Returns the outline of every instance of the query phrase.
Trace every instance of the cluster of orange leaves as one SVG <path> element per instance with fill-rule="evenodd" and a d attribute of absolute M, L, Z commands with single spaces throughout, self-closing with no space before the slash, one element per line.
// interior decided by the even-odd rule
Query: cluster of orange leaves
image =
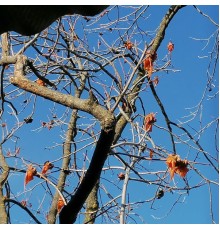
<path fill-rule="evenodd" d="M 154 64 L 154 62 L 157 58 L 157 53 L 155 52 L 151 52 L 149 49 L 146 53 L 146 57 L 143 62 L 145 71 L 147 71 L 149 80 L 151 76 L 154 69 L 153 62 Z M 167 48 L 170 54 L 174 49 L 174 44 L 170 41 L 167 46 Z"/>
<path fill-rule="evenodd" d="M 64 202 L 62 198 L 60 197 L 58 200 L 57 205 L 57 210 L 59 214 L 61 210 L 64 205 Z"/>
<path fill-rule="evenodd" d="M 25 177 L 25 185 L 29 183 L 37 173 L 36 167 L 35 169 L 31 164 L 29 164 L 27 169 Z M 51 162 L 47 161 L 44 164 L 43 171 L 42 169 L 42 174 L 45 174 L 48 170 L 53 168 L 54 165 Z M 64 202 L 62 198 L 60 197 L 57 203 L 57 207 L 58 213 L 59 213 L 64 205 Z M 26 206 L 26 201 L 22 201 L 21 203 L 25 208 Z"/>
<path fill-rule="evenodd" d="M 144 127 L 147 132 L 152 132 L 152 128 L 153 124 L 157 121 L 155 117 L 155 114 L 153 113 L 149 113 L 151 114 L 146 115 L 144 119 Z"/>
<path fill-rule="evenodd" d="M 125 41 L 127 42 L 124 42 L 124 45 L 126 49 L 131 50 L 133 46 L 133 43 L 129 41 Z"/>
<path fill-rule="evenodd" d="M 31 164 L 29 165 L 28 166 L 28 167 L 26 171 L 24 185 L 25 183 L 25 187 L 32 179 L 33 181 L 34 176 L 38 173 L 37 172 L 36 168 L 32 166 L 32 164 Z M 46 173 L 48 170 L 53 168 L 54 166 L 51 162 L 47 161 L 44 164 L 42 171 L 42 174 L 46 174 Z"/>
<path fill-rule="evenodd" d="M 167 157 L 166 161 L 167 167 L 168 165 L 171 181 L 173 178 L 175 173 L 180 175 L 182 178 L 186 176 L 186 175 L 189 170 L 187 167 L 188 165 L 188 161 L 186 160 L 182 160 L 179 155 L 171 154 Z"/>
<path fill-rule="evenodd" d="M 144 69 L 147 71 L 148 75 L 149 80 L 151 76 L 154 69 L 153 64 L 154 62 L 157 58 L 157 54 L 156 52 L 152 53 L 151 51 L 147 51 L 146 56 L 146 57 L 143 62 L 144 64 Z"/>

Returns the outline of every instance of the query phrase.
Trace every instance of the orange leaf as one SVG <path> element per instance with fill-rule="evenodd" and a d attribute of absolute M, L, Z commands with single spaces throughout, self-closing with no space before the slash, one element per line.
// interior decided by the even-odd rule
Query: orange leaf
<path fill-rule="evenodd" d="M 41 86 L 46 86 L 46 84 L 43 80 L 39 79 L 37 79 L 36 83 Z"/>
<path fill-rule="evenodd" d="M 167 158 L 166 160 L 166 164 L 167 164 L 169 168 L 175 168 L 177 160 L 179 159 L 179 156 L 174 154 L 170 154 Z"/>
<path fill-rule="evenodd" d="M 150 148 L 150 153 L 149 153 L 151 160 L 153 157 L 154 151 L 151 149 Z"/>
<path fill-rule="evenodd" d="M 180 160 L 176 162 L 176 168 L 175 172 L 181 176 L 181 177 L 185 177 L 187 173 L 189 170 L 187 167 L 188 165 L 188 161 L 186 160 Z"/>
<path fill-rule="evenodd" d="M 129 50 L 131 50 L 133 46 L 133 43 L 129 41 L 126 41 L 124 44 L 125 48 Z"/>
<path fill-rule="evenodd" d="M 174 176 L 175 172 L 175 168 L 169 168 L 170 178 L 172 180 Z"/>
<path fill-rule="evenodd" d="M 167 167 L 168 165 L 171 181 L 173 178 L 175 173 L 180 175 L 181 177 L 185 177 L 187 173 L 190 170 L 186 167 L 188 166 L 188 161 L 186 160 L 181 160 L 179 156 L 180 155 L 171 154 L 167 157 L 166 161 Z"/>
<path fill-rule="evenodd" d="M 57 203 L 57 210 L 59 214 L 61 210 L 64 205 L 64 202 L 62 198 L 60 197 Z"/>
<path fill-rule="evenodd" d="M 48 170 L 53 168 L 54 166 L 51 162 L 47 161 L 44 163 L 44 165 L 42 170 L 42 174 L 46 174 L 46 173 Z"/>
<path fill-rule="evenodd" d="M 121 173 L 118 174 L 118 177 L 120 180 L 124 180 L 125 178 L 125 174 L 121 172 Z"/>
<path fill-rule="evenodd" d="M 167 46 L 168 51 L 171 52 L 174 50 L 174 44 L 171 42 L 169 42 Z"/>
<path fill-rule="evenodd" d="M 150 52 L 152 51 L 147 51 L 146 57 L 143 62 L 144 62 L 144 68 L 148 73 L 148 78 L 150 78 L 154 69 L 153 67 L 153 63 L 156 59 L 157 58 L 157 54 L 156 52 L 152 53 Z"/>
<path fill-rule="evenodd" d="M 181 176 L 182 178 L 186 176 L 186 175 L 189 170 L 187 167 L 188 166 L 184 167 L 177 167 L 175 172 Z"/>
<path fill-rule="evenodd" d="M 144 61 L 144 68 L 148 73 L 148 78 L 150 78 L 152 74 L 153 70 L 153 65 L 151 57 L 147 57 Z"/>
<path fill-rule="evenodd" d="M 31 165 L 29 165 L 27 171 L 26 170 L 25 181 L 25 185 L 26 185 L 32 180 L 33 180 L 34 175 L 36 175 L 37 171 L 36 172 L 36 168 L 35 168 Z"/>
<path fill-rule="evenodd" d="M 155 122 L 156 122 L 155 114 L 153 113 L 149 113 L 151 114 L 146 115 L 144 121 L 144 125 L 145 129 L 147 132 L 151 132 L 152 131 L 152 127 L 154 123 Z"/>

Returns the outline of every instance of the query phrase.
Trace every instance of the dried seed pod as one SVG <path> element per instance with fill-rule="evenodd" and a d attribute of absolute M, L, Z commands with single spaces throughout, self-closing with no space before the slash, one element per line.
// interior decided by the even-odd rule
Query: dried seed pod
<path fill-rule="evenodd" d="M 124 180 L 125 178 L 125 174 L 121 172 L 121 173 L 118 174 L 118 177 L 120 180 Z"/>
<path fill-rule="evenodd" d="M 158 199 L 161 199 L 164 195 L 164 190 L 160 188 L 159 189 L 159 190 L 156 195 L 157 200 Z"/>

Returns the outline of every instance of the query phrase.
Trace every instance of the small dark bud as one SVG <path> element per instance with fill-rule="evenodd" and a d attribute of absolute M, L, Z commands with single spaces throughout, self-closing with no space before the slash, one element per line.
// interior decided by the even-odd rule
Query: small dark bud
<path fill-rule="evenodd" d="M 25 123 L 28 123 L 26 124 L 31 123 L 32 123 L 33 119 L 30 117 L 24 119 Z"/>
<path fill-rule="evenodd" d="M 164 195 L 164 193 L 163 189 L 159 189 L 159 190 L 156 196 L 157 199 L 161 199 Z"/>
<path fill-rule="evenodd" d="M 121 173 L 118 174 L 118 177 L 120 180 L 124 180 L 125 178 L 125 174 L 121 172 Z"/>

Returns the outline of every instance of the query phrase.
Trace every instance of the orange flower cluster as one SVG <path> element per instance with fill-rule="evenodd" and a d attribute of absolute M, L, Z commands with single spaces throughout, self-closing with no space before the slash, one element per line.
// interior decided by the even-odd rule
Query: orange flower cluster
<path fill-rule="evenodd" d="M 157 54 L 156 52 L 152 53 L 150 52 L 152 51 L 147 51 L 147 53 L 146 57 L 143 62 L 144 62 L 144 68 L 148 73 L 148 78 L 150 78 L 154 69 L 153 67 L 153 63 L 157 58 Z"/>
<path fill-rule="evenodd" d="M 170 54 L 174 49 L 174 44 L 171 42 L 169 42 L 167 46 L 167 48 Z"/>
<path fill-rule="evenodd" d="M 36 168 L 35 168 L 31 165 L 29 165 L 27 171 L 26 170 L 25 181 L 25 185 L 26 185 L 32 180 L 33 180 L 34 175 L 38 174 L 37 173 Z"/>
<path fill-rule="evenodd" d="M 64 202 L 62 198 L 60 197 L 57 203 L 57 210 L 59 214 L 61 210 L 64 205 Z"/>
<path fill-rule="evenodd" d="M 188 165 L 188 161 L 186 160 L 181 160 L 180 156 L 179 155 L 171 154 L 167 157 L 166 162 L 166 163 L 169 169 L 171 181 L 173 178 L 175 173 L 180 175 L 182 178 L 186 176 L 186 175 L 189 170 L 187 167 Z"/>
<path fill-rule="evenodd" d="M 125 48 L 129 50 L 131 50 L 133 46 L 133 43 L 129 41 L 126 41 L 124 44 Z"/>
<path fill-rule="evenodd" d="M 152 127 L 153 125 L 156 121 L 155 114 L 153 113 L 149 113 L 151 114 L 146 115 L 144 121 L 144 127 L 147 132 L 152 132 Z"/>
<path fill-rule="evenodd" d="M 51 162 L 47 161 L 44 163 L 44 164 L 42 172 L 42 174 L 46 174 L 46 173 L 48 170 L 53 168 L 54 166 Z"/>

